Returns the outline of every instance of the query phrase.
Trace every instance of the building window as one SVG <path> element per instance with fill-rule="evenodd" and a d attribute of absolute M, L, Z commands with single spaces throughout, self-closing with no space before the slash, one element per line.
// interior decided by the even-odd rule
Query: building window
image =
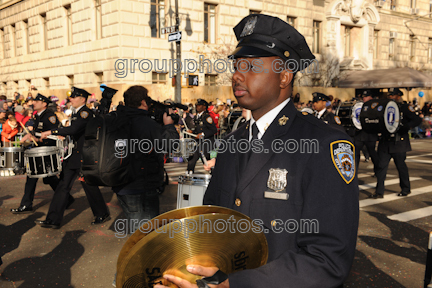
<path fill-rule="evenodd" d="M 208 43 L 216 43 L 216 5 L 212 4 L 204 3 L 204 41 Z"/>
<path fill-rule="evenodd" d="M 99 85 L 103 83 L 104 81 L 103 72 L 95 72 L 97 84 Z"/>
<path fill-rule="evenodd" d="M 71 6 L 70 4 L 64 7 L 66 11 L 66 17 L 67 35 L 67 45 L 73 45 L 72 22 L 72 13 Z"/>
<path fill-rule="evenodd" d="M 67 75 L 68 79 L 68 85 L 69 87 L 73 87 L 74 85 L 74 75 Z"/>
<path fill-rule="evenodd" d="M 24 45 L 23 43 L 23 47 L 25 50 L 23 54 L 30 54 L 30 34 L 29 32 L 30 28 L 28 24 L 28 19 L 22 21 L 25 23 L 25 24 L 22 30 L 24 34 L 22 38 L 24 39 L 25 43 Z"/>
<path fill-rule="evenodd" d="M 416 40 L 416 36 L 412 35 L 410 35 L 409 44 L 409 49 L 410 61 L 414 61 L 415 60 L 415 56 Z"/>
<path fill-rule="evenodd" d="M 5 53 L 4 36 L 4 28 L 0 28 L 0 46 L 1 50 L 0 53 L 0 57 L 3 59 L 5 59 Z"/>
<path fill-rule="evenodd" d="M 262 11 L 254 10 L 250 10 L 249 14 L 260 14 L 261 12 Z"/>
<path fill-rule="evenodd" d="M 394 38 L 390 38 L 389 41 L 389 60 L 394 60 L 394 48 L 395 40 Z"/>
<path fill-rule="evenodd" d="M 429 5 L 429 18 L 432 18 L 432 2 L 430 2 Z"/>
<path fill-rule="evenodd" d="M 95 22 L 96 34 L 96 39 L 101 39 L 102 37 L 102 15 L 101 4 L 101 0 L 95 0 L 95 18 L 96 24 Z"/>
<path fill-rule="evenodd" d="M 432 38 L 428 38 L 428 63 L 432 63 Z"/>
<path fill-rule="evenodd" d="M 151 32 L 151 37 L 156 38 L 160 38 L 161 36 L 160 32 L 161 28 L 165 27 L 165 0 L 151 0 L 150 22 Z"/>
<path fill-rule="evenodd" d="M 342 44 L 342 46 L 344 49 L 344 57 L 348 57 L 352 56 L 351 49 L 351 33 L 352 27 L 341 25 Z"/>
<path fill-rule="evenodd" d="M 50 89 L 50 79 L 48 76 L 47 78 L 43 78 L 45 89 Z"/>
<path fill-rule="evenodd" d="M 396 11 L 396 0 L 391 0 L 390 3 L 390 8 L 392 11 Z"/>
<path fill-rule="evenodd" d="M 205 86 L 216 86 L 217 75 L 207 74 L 205 74 Z"/>
<path fill-rule="evenodd" d="M 291 26 L 295 28 L 296 26 L 295 27 L 296 22 L 296 18 L 295 17 L 287 16 L 287 23 Z"/>
<path fill-rule="evenodd" d="M 379 47 L 378 42 L 379 32 L 378 30 L 374 30 L 374 44 L 373 55 L 374 59 L 378 59 Z"/>
<path fill-rule="evenodd" d="M 167 73 L 162 73 L 152 72 L 152 84 L 166 84 L 167 82 Z"/>
<path fill-rule="evenodd" d="M 317 21 L 313 21 L 313 35 L 312 52 L 315 53 L 320 53 L 320 28 L 321 22 Z"/>
<path fill-rule="evenodd" d="M 412 10 L 413 9 L 417 8 L 416 7 L 416 0 L 411 0 L 410 2 Z"/>
<path fill-rule="evenodd" d="M 42 50 L 44 51 L 48 50 L 48 37 L 46 13 L 42 13 L 44 14 L 41 14 L 42 26 L 42 31 L 43 35 L 41 45 L 43 45 Z"/>

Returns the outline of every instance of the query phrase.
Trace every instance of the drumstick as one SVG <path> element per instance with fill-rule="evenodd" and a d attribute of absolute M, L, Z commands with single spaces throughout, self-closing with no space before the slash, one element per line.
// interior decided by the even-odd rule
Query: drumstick
<path fill-rule="evenodd" d="M 31 135 L 27 128 L 20 122 L 19 122 L 26 132 Z M 31 137 L 30 137 L 32 141 L 33 141 L 36 146 L 38 146 L 37 142 Z"/>

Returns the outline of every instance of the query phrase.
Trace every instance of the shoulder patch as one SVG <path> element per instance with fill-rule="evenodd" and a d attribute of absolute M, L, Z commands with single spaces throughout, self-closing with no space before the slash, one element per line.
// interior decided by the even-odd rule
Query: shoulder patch
<path fill-rule="evenodd" d="M 415 112 L 414 106 L 411 104 L 408 106 L 408 108 L 411 112 Z"/>
<path fill-rule="evenodd" d="M 86 119 L 89 115 L 90 114 L 86 111 L 82 111 L 80 114 L 81 118 Z"/>
<path fill-rule="evenodd" d="M 209 124 L 212 124 L 213 123 L 213 119 L 209 116 L 210 117 L 206 117 L 208 118 L 206 119 Z"/>
<path fill-rule="evenodd" d="M 334 118 L 335 122 L 339 125 L 341 125 L 341 121 L 339 117 L 340 116 L 334 116 Z"/>
<path fill-rule="evenodd" d="M 354 179 L 355 175 L 355 164 L 354 145 L 350 142 L 346 140 L 338 140 L 330 144 L 330 151 L 332 160 L 335 166 L 343 180 L 348 184 Z"/>
<path fill-rule="evenodd" d="M 308 112 L 302 112 L 302 116 L 303 114 L 305 116 L 309 114 Z"/>
<path fill-rule="evenodd" d="M 375 102 L 371 104 L 371 108 L 374 109 L 378 104 L 379 103 Z"/>
<path fill-rule="evenodd" d="M 54 124 L 56 123 L 56 116 L 51 116 L 48 118 L 51 123 Z"/>

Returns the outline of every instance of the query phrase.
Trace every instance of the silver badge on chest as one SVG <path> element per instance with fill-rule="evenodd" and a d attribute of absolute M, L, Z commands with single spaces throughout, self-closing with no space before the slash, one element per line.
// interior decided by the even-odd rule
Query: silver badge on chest
<path fill-rule="evenodd" d="M 268 198 L 284 200 L 288 200 L 289 195 L 286 192 L 285 188 L 287 185 L 287 176 L 288 172 L 286 169 L 272 168 L 269 171 L 269 177 L 267 183 L 267 187 L 274 191 L 265 191 L 265 198 Z"/>

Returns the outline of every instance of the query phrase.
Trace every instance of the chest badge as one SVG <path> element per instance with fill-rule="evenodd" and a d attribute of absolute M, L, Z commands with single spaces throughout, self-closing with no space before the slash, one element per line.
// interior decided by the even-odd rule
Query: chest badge
<path fill-rule="evenodd" d="M 269 171 L 269 177 L 267 183 L 267 187 L 273 191 L 265 191 L 264 197 L 267 198 L 283 200 L 288 200 L 289 195 L 286 192 L 285 188 L 287 185 L 287 176 L 288 172 L 286 169 L 272 168 Z"/>

